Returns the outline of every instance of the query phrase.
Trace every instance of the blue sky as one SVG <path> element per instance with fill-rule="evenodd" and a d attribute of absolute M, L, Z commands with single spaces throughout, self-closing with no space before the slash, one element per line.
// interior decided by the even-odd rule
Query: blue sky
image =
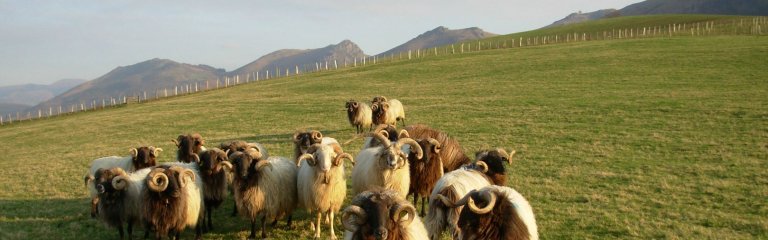
<path fill-rule="evenodd" d="M 0 0 L 0 86 L 30 83 L 47 84 L 65 78 L 94 79 L 117 67 L 130 65 L 153 58 L 162 58 L 190 64 L 204 64 L 232 70 L 248 63 L 263 55 L 279 49 L 308 49 L 322 47 L 348 39 L 358 44 L 366 54 L 377 54 L 396 46 L 426 31 L 442 26 L 452 29 L 479 27 L 489 32 L 504 34 L 530 30 L 545 26 L 573 12 L 580 11 L 588 12 L 606 8 L 621 8 L 641 0 L 581 0 L 563 1 L 545 0 L 533 1 L 511 0 L 444 0 L 412 1 L 400 0 L 378 1 L 358 0 L 322 1 L 180 1 L 136 1 L 114 0 L 72 1 Z"/>

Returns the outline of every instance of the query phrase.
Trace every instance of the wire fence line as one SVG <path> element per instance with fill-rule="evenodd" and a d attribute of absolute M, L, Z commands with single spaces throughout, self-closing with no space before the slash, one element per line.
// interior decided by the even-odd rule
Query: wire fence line
<path fill-rule="evenodd" d="M 167 98 L 232 87 L 237 85 L 255 83 L 262 81 L 287 77 L 298 75 L 371 65 L 426 58 L 426 57 L 459 54 L 498 49 L 520 48 L 525 47 L 588 41 L 675 37 L 687 37 L 733 35 L 757 35 L 762 36 L 768 34 L 768 17 L 743 17 L 743 18 L 654 26 L 627 28 L 615 28 L 599 31 L 564 33 L 539 36 L 499 37 L 459 43 L 425 49 L 410 50 L 386 55 L 376 55 L 342 60 L 330 59 L 302 65 L 295 65 L 291 67 L 279 67 L 244 74 L 224 76 L 214 80 L 197 81 L 175 86 L 171 88 L 158 88 L 153 90 L 137 92 L 124 96 L 95 98 L 89 101 L 82 101 L 77 104 L 61 105 L 35 111 L 19 112 L 12 114 L 0 115 L 0 125 L 7 125 L 15 123 L 91 111 L 124 106 L 130 104 L 139 104 Z"/>

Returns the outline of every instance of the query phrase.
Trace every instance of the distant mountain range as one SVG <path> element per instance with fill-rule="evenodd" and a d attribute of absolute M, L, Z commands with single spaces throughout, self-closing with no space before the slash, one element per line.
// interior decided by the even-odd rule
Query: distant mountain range
<path fill-rule="evenodd" d="M 768 1 L 764 0 L 647 0 L 645 1 L 633 4 L 619 10 L 611 9 L 605 9 L 587 13 L 573 13 L 563 19 L 556 21 L 547 27 L 557 26 L 599 19 L 608 17 L 665 14 L 702 14 L 725 15 L 735 15 L 764 16 L 768 15 Z"/>
<path fill-rule="evenodd" d="M 331 61 L 336 60 L 338 65 L 342 65 L 346 60 L 350 65 L 356 60 L 367 56 L 355 43 L 349 40 L 345 40 L 337 44 L 315 49 L 307 49 L 303 50 L 293 49 L 285 49 L 276 51 L 263 56 L 254 61 L 231 72 L 227 75 L 245 75 L 251 73 L 270 70 L 274 76 L 274 69 L 279 68 L 281 72 L 290 67 L 290 73 L 294 73 L 297 65 L 302 72 L 306 66 L 308 70 L 315 70 L 315 63 L 325 63 L 325 61 Z M 259 74 L 263 76 L 264 72 Z"/>
<path fill-rule="evenodd" d="M 109 99 L 113 97 L 117 98 L 126 95 L 135 96 L 147 90 L 149 96 L 154 97 L 155 90 L 196 82 L 217 79 L 226 72 L 222 69 L 218 69 L 205 65 L 194 65 L 179 63 L 169 60 L 156 58 L 129 66 L 119 67 L 100 77 L 80 85 L 34 107 L 44 109 L 49 107 L 68 106 L 75 104 L 86 103 L 96 99 L 100 105 L 102 98 Z"/>
<path fill-rule="evenodd" d="M 402 52 L 406 52 L 410 50 L 424 49 L 451 44 L 461 42 L 480 39 L 495 36 L 497 36 L 497 34 L 486 32 L 481 29 L 476 27 L 463 29 L 453 30 L 441 26 L 426 32 L 396 47 L 382 53 L 379 55 L 386 56 Z"/>
<path fill-rule="evenodd" d="M 42 102 L 50 99 L 74 87 L 87 81 L 83 79 L 64 79 L 55 82 L 49 85 L 29 84 L 0 87 L 0 114 L 6 115 L 9 113 L 13 113 L 23 111 L 28 108 Z"/>

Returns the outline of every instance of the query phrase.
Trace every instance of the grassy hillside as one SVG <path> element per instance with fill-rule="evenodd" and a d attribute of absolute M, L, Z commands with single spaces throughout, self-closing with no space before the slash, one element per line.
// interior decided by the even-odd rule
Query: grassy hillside
<path fill-rule="evenodd" d="M 0 239 L 56 239 L 115 238 L 117 233 L 90 218 L 82 176 L 89 162 L 96 157 L 127 154 L 127 149 L 145 143 L 165 148 L 160 161 L 173 161 L 175 150 L 170 140 L 181 133 L 200 132 L 210 145 L 230 139 L 243 139 L 265 143 L 273 155 L 290 156 L 290 136 L 296 129 L 315 128 L 343 142 L 353 137 L 354 131 L 346 121 L 342 106 L 347 99 L 367 99 L 378 94 L 399 99 L 406 105 L 407 123 L 425 123 L 452 134 L 469 153 L 483 148 L 500 147 L 517 150 L 514 164 L 508 167 L 509 185 L 521 192 L 533 205 L 543 239 L 572 238 L 682 238 L 687 239 L 768 238 L 768 171 L 768 71 L 768 37 L 729 37 L 683 38 L 587 42 L 487 51 L 389 63 L 293 77 L 140 104 L 0 127 Z M 248 235 L 247 220 L 229 217 L 232 203 L 229 199 L 214 217 L 219 227 L 205 238 L 242 238 Z M 307 216 L 302 209 L 295 216 L 296 230 L 276 229 L 272 236 L 282 239 L 309 238 Z M 362 143 L 357 139 L 344 148 L 355 155 Z"/>

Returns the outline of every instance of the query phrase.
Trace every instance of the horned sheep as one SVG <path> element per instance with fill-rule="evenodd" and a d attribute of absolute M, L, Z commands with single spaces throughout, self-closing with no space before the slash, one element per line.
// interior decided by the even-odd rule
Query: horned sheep
<path fill-rule="evenodd" d="M 146 168 L 130 173 L 126 173 L 121 167 L 116 167 L 108 169 L 101 168 L 96 171 L 94 181 L 98 194 L 100 200 L 98 204 L 99 213 L 99 217 L 106 225 L 117 228 L 121 239 L 124 237 L 123 224 L 127 224 L 128 239 L 132 239 L 132 233 L 134 224 L 139 224 L 141 217 L 141 210 L 142 192 L 146 185 L 143 183 L 151 169 Z"/>
<path fill-rule="evenodd" d="M 239 213 L 251 221 L 251 233 L 248 238 L 256 238 L 256 220 L 261 216 L 262 226 L 261 238 L 267 238 L 266 225 L 267 220 L 276 220 L 285 216 L 288 216 L 288 226 L 291 227 L 291 215 L 297 204 L 297 194 L 296 185 L 298 169 L 295 164 L 283 157 L 271 157 L 267 159 L 254 158 L 254 154 L 249 154 L 238 152 L 230 156 L 233 166 L 234 177 L 233 186 L 236 205 Z"/>
<path fill-rule="evenodd" d="M 372 121 L 372 111 L 370 107 L 366 103 L 362 102 L 358 102 L 354 100 L 348 100 L 345 105 L 348 119 L 351 125 L 356 128 L 356 133 L 363 133 L 366 129 L 369 130 L 373 126 Z"/>
<path fill-rule="evenodd" d="M 306 153 L 299 157 L 297 163 L 299 170 L 297 184 L 299 201 L 309 212 L 317 212 L 316 221 L 312 224 L 314 229 L 314 238 L 320 238 L 321 226 L 320 222 L 324 213 L 329 217 L 331 239 L 336 239 L 333 223 L 335 214 L 339 211 L 346 196 L 346 181 L 344 174 L 343 159 L 348 159 L 354 164 L 352 156 L 344 152 L 336 141 L 328 144 L 321 144 L 317 143 L 310 146 Z"/>
<path fill-rule="evenodd" d="M 446 173 L 457 169 L 466 164 L 471 163 L 471 159 L 465 154 L 460 144 L 454 139 L 448 136 L 448 134 L 424 125 L 416 124 L 418 125 L 411 125 L 404 128 L 410 136 L 415 139 L 422 139 L 431 138 L 435 139 L 440 143 L 441 149 L 439 155 L 443 162 L 443 172 Z"/>
<path fill-rule="evenodd" d="M 410 182 L 409 171 L 409 165 L 407 160 L 408 154 L 415 151 L 417 158 L 422 158 L 423 154 L 422 150 L 418 143 L 414 140 L 409 138 L 400 138 L 397 142 L 392 143 L 380 133 L 372 133 L 368 134 L 384 144 L 383 146 L 368 148 L 359 152 L 356 158 L 356 163 L 352 171 L 352 185 L 354 193 L 359 193 L 370 189 L 375 186 L 394 190 L 399 193 L 401 198 L 405 198 L 408 192 Z"/>
<path fill-rule="evenodd" d="M 198 154 L 207 149 L 203 146 L 205 142 L 200 134 L 194 133 L 195 134 L 180 135 L 175 139 L 171 140 L 177 147 L 177 161 L 186 163 L 193 162 L 199 162 L 199 158 Z"/>
<path fill-rule="evenodd" d="M 351 201 L 351 205 L 345 208 L 342 217 L 342 221 L 345 227 L 344 240 L 376 239 L 401 240 L 418 240 L 427 238 L 427 232 L 421 219 L 416 215 L 416 211 L 413 205 L 399 196 L 397 192 L 390 190 L 377 189 L 372 191 L 367 191 L 359 194 Z"/>
<path fill-rule="evenodd" d="M 418 139 L 417 142 L 423 150 L 423 158 L 418 158 L 412 154 L 408 157 L 410 176 L 410 183 L 409 194 L 413 194 L 413 198 L 414 206 L 418 206 L 418 201 L 421 200 L 421 209 L 420 216 L 424 216 L 425 204 L 429 195 L 437 182 L 443 175 L 443 165 L 440 153 L 442 151 L 440 143 L 436 140 L 432 138 L 428 138 L 424 139 Z"/>
<path fill-rule="evenodd" d="M 204 203 L 206 216 L 204 216 L 202 224 L 205 232 L 213 229 L 212 217 L 212 213 L 215 208 L 218 208 L 225 199 L 227 192 L 228 174 L 232 167 L 228 160 L 227 152 L 217 148 L 211 148 L 199 155 L 200 160 L 199 171 L 204 185 L 203 189 Z"/>
<path fill-rule="evenodd" d="M 114 167 L 118 167 L 130 173 L 142 169 L 156 165 L 156 160 L 160 153 L 163 149 L 150 146 L 141 146 L 143 147 L 133 148 L 129 150 L 130 155 L 123 157 L 115 156 L 105 157 L 93 160 L 88 171 L 84 177 L 84 181 L 91 197 L 91 216 L 96 217 L 98 213 L 98 209 L 97 206 L 99 201 L 97 189 L 95 187 L 94 176 L 98 169 L 109 169 Z"/>
<path fill-rule="evenodd" d="M 372 112 L 372 120 L 373 124 L 389 124 L 396 125 L 398 120 L 402 122 L 403 125 L 405 125 L 405 113 L 404 108 L 402 104 L 399 100 L 395 99 L 390 100 L 376 103 L 371 106 Z"/>
<path fill-rule="evenodd" d="M 454 235 L 454 239 L 493 239 L 516 240 L 535 240 L 539 238 L 537 226 L 534 214 L 530 203 L 518 192 L 514 189 L 503 186 L 488 186 L 478 190 L 473 190 L 461 199 L 455 202 L 443 196 L 437 195 L 443 204 L 450 207 L 464 206 L 465 210 L 461 212 L 457 225 L 459 229 Z"/>
<path fill-rule="evenodd" d="M 195 239 L 201 239 L 202 231 L 202 220 L 204 216 L 203 197 L 203 183 L 198 171 L 194 170 L 197 166 L 193 163 L 184 166 L 180 164 L 159 166 L 151 169 L 146 178 L 146 187 L 143 191 L 142 216 L 146 224 L 145 229 L 151 229 L 155 231 L 156 239 L 175 233 L 175 238 L 179 239 L 181 232 L 187 227 L 195 227 Z M 149 231 L 145 231 L 145 240 L 148 236 Z"/>

